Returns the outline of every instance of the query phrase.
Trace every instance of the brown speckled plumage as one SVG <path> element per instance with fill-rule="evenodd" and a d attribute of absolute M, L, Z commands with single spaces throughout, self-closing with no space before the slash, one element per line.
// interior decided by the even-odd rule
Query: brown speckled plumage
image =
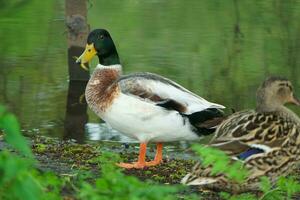
<path fill-rule="evenodd" d="M 89 105 L 97 114 L 105 112 L 107 108 L 111 105 L 114 99 L 120 92 L 119 86 L 116 82 L 116 81 L 119 77 L 120 71 L 117 69 L 95 69 L 95 71 L 92 76 L 88 84 L 87 85 L 85 94 L 87 102 Z"/>
<path fill-rule="evenodd" d="M 234 159 L 241 159 L 243 165 L 249 172 L 249 176 L 243 184 L 235 183 L 231 181 L 224 174 L 210 175 L 211 168 L 204 168 L 198 163 L 186 177 L 185 184 L 189 184 L 196 180 L 199 182 L 205 180 L 209 180 L 213 182 L 209 184 L 201 184 L 201 187 L 217 190 L 228 190 L 237 192 L 241 192 L 259 189 L 259 181 L 262 176 L 266 176 L 274 183 L 279 176 L 286 176 L 296 167 L 300 157 L 300 121 L 298 116 L 290 110 L 283 106 L 284 104 L 291 101 L 293 94 L 293 90 L 291 84 L 287 79 L 272 77 L 264 82 L 258 90 L 257 95 L 257 106 L 255 110 L 247 110 L 235 113 L 223 122 L 216 131 L 216 134 L 208 146 L 217 148 L 223 151 Z M 260 149 L 260 152 L 252 154 L 242 159 L 239 156 L 252 149 Z M 294 98 L 292 102 L 296 103 Z"/>

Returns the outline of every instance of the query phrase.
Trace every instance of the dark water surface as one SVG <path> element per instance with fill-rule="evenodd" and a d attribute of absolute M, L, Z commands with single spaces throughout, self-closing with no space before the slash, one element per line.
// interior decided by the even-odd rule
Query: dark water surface
<path fill-rule="evenodd" d="M 125 73 L 141 71 L 146 71 L 160 74 L 172 79 L 194 92 L 211 101 L 217 102 L 236 110 L 255 107 L 255 90 L 265 77 L 271 74 L 281 75 L 291 79 L 295 86 L 296 93 L 300 96 L 300 1 L 289 0 L 285 1 L 267 0 L 263 1 L 213 0 L 200 1 L 196 0 L 185 1 L 181 0 L 164 1 L 154 0 L 145 1 L 131 0 L 101 0 L 89 2 L 88 19 L 92 28 L 105 28 L 109 30 L 117 46 Z M 72 138 L 82 142 L 89 140 L 120 141 L 132 141 L 104 124 L 89 109 L 86 114 L 86 104 L 79 100 L 85 86 L 84 82 L 70 82 L 68 78 L 66 30 L 64 22 L 64 1 L 15 0 L 13 1 L 1 1 L 0 12 L 0 103 L 8 106 L 10 110 L 18 116 L 25 134 L 39 134 L 62 138 Z M 290 107 L 300 115 L 300 108 Z M 96 58 L 91 65 L 96 66 Z"/>

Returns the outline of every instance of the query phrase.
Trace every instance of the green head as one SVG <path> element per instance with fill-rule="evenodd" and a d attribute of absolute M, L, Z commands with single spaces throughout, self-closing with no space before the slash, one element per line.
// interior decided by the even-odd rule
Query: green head
<path fill-rule="evenodd" d="M 87 63 L 96 55 L 98 56 L 100 64 L 108 66 L 109 65 L 120 64 L 120 63 L 117 51 L 113 41 L 109 33 L 109 32 L 104 29 L 95 29 L 88 35 L 86 48 L 82 55 L 77 59 L 77 62 L 83 64 Z"/>

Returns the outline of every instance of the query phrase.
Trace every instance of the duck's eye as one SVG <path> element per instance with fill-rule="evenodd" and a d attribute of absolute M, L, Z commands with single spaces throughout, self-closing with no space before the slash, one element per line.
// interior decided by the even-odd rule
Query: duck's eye
<path fill-rule="evenodd" d="M 104 35 L 100 35 L 100 38 L 101 40 L 104 39 Z"/>

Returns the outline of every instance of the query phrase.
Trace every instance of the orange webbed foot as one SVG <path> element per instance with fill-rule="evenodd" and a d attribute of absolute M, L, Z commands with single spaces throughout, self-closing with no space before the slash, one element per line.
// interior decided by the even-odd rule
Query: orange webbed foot
<path fill-rule="evenodd" d="M 146 167 L 150 167 L 158 165 L 162 162 L 161 161 L 157 161 L 153 160 L 153 161 L 142 163 L 135 162 L 133 163 L 116 163 L 117 166 L 127 169 L 142 169 Z"/>
<path fill-rule="evenodd" d="M 116 165 L 123 168 L 128 169 L 144 169 L 142 168 L 146 167 L 146 163 L 141 163 L 136 162 L 132 163 L 117 163 Z"/>
<path fill-rule="evenodd" d="M 161 164 L 162 163 L 162 159 L 161 161 L 152 160 L 154 161 L 146 162 L 146 166 L 149 167 L 155 166 Z"/>
<path fill-rule="evenodd" d="M 117 166 L 127 169 L 142 169 L 146 167 L 150 167 L 155 166 L 161 163 L 162 161 L 162 150 L 163 146 L 162 143 L 157 143 L 157 149 L 156 154 L 154 160 L 149 162 L 145 162 L 146 153 L 146 149 L 147 145 L 146 143 L 141 143 L 140 146 L 140 151 L 139 155 L 138 162 L 130 163 L 117 163 Z"/>

